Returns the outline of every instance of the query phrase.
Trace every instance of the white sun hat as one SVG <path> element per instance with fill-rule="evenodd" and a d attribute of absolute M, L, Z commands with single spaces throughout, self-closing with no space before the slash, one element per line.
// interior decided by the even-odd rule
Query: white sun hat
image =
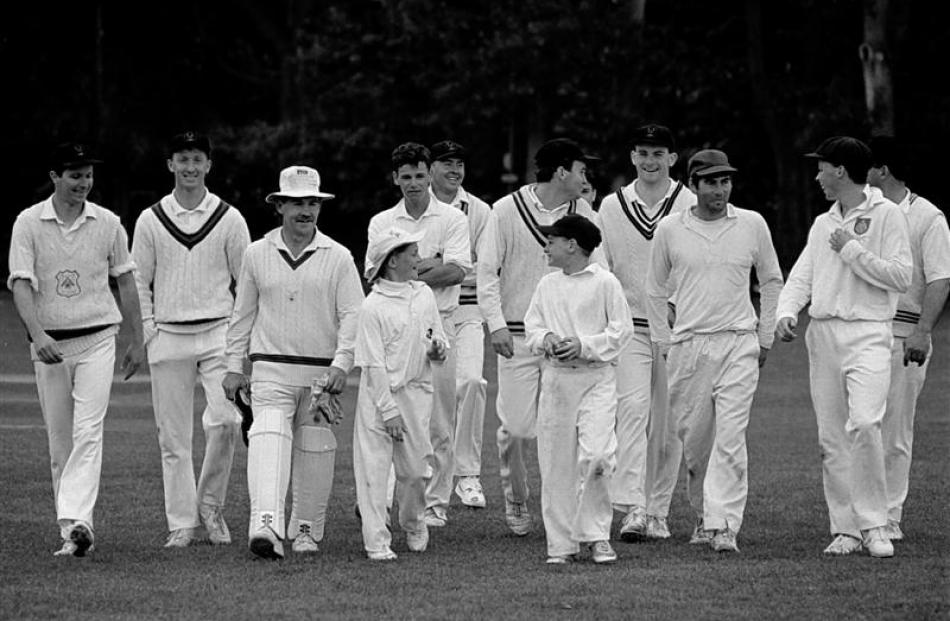
<path fill-rule="evenodd" d="M 314 168 L 303 166 L 291 166 L 282 170 L 279 177 L 279 191 L 268 194 L 265 200 L 271 204 L 280 198 L 296 198 L 311 197 L 331 199 L 336 195 L 320 191 L 321 179 L 319 173 Z"/>
<path fill-rule="evenodd" d="M 391 227 L 370 240 L 367 252 L 367 258 L 369 263 L 364 270 L 364 274 L 368 282 L 373 282 L 377 277 L 387 258 L 393 250 L 410 244 L 419 242 L 425 235 L 425 231 L 419 231 L 411 233 L 397 227 Z"/>

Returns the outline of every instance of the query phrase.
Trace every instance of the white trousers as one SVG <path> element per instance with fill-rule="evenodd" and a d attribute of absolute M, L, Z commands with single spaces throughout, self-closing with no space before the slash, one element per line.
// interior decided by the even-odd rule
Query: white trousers
<path fill-rule="evenodd" d="M 454 330 L 456 358 L 456 418 L 455 441 L 455 476 L 478 476 L 481 471 L 481 456 L 486 398 L 487 382 L 483 376 L 484 350 L 484 333 L 482 317 L 477 305 L 460 305 L 452 315 L 451 326 Z"/>
<path fill-rule="evenodd" d="M 224 354 L 227 325 L 223 324 L 209 330 L 192 334 L 180 334 L 159 330 L 148 345 L 153 407 L 162 457 L 166 520 L 170 531 L 199 526 L 199 503 L 220 507 L 224 507 L 240 418 L 236 409 L 225 397 L 221 384 L 226 372 Z M 207 404 L 202 415 L 205 444 L 203 463 L 196 486 L 192 452 L 193 445 L 194 389 L 199 379 L 202 386 Z"/>
<path fill-rule="evenodd" d="M 695 515 L 702 518 L 705 528 L 711 530 L 731 529 L 734 533 L 740 531 L 748 493 L 748 467 L 746 431 L 759 374 L 758 364 L 759 348 L 756 334 L 723 332 L 709 335 L 698 335 L 672 346 L 668 356 L 670 379 L 670 406 L 682 440 L 684 458 L 687 469 L 687 494 Z"/>
<path fill-rule="evenodd" d="M 618 403 L 616 432 L 618 444 L 617 469 L 611 481 L 611 501 L 616 510 L 627 512 L 635 506 L 645 508 L 649 515 L 667 518 L 682 459 L 682 446 L 676 427 L 670 419 L 666 366 L 665 362 L 650 339 L 649 333 L 637 331 L 621 352 L 617 366 L 617 381 Z"/>
<path fill-rule="evenodd" d="M 264 381 L 251 381 L 251 392 L 254 421 L 248 433 L 247 473 L 250 509 L 249 536 L 262 527 L 269 527 L 281 538 L 294 539 L 302 523 L 309 524 L 311 536 L 319 542 L 323 538 L 327 505 L 333 481 L 336 440 L 326 423 L 317 423 L 309 412 L 310 388 L 286 385 Z M 293 504 L 290 519 L 286 529 L 284 524 L 286 495 L 291 479 Z"/>
<path fill-rule="evenodd" d="M 566 368 L 546 364 L 542 373 L 537 429 L 542 493 L 542 513 L 546 534 L 548 556 L 577 554 L 581 542 L 609 540 L 612 515 L 608 484 L 616 466 L 615 454 L 617 446 L 615 431 L 617 403 L 615 370 L 614 366 Z"/>
<path fill-rule="evenodd" d="M 913 431 L 916 412 L 916 402 L 923 387 L 932 353 L 928 356 L 924 364 L 919 366 L 912 362 L 905 366 L 903 362 L 904 354 L 903 347 L 905 339 L 895 337 L 891 352 L 891 379 L 882 428 L 882 436 L 885 458 L 887 501 L 887 519 L 900 522 L 902 518 L 903 508 L 908 492 L 913 443 Z"/>
<path fill-rule="evenodd" d="M 506 499 L 512 502 L 525 502 L 528 498 L 527 472 L 523 454 L 525 442 L 535 438 L 537 433 L 538 399 L 540 391 L 542 357 L 529 353 L 523 336 L 513 336 L 514 355 L 512 359 L 497 356 L 497 387 L 496 412 L 500 422 L 496 434 L 496 440 L 499 452 L 500 472 L 501 480 Z"/>
<path fill-rule="evenodd" d="M 402 442 L 394 442 L 386 430 L 382 417 L 373 403 L 365 384 L 367 375 L 362 375 L 354 427 L 354 443 L 353 456 L 357 501 L 361 516 L 364 547 L 367 552 L 381 552 L 391 544 L 391 534 L 386 525 L 386 512 L 389 505 L 390 471 L 394 467 L 397 483 L 398 521 L 403 531 L 417 533 L 425 529 L 424 516 L 426 505 L 425 493 L 427 464 L 432 452 L 429 436 L 429 426 L 434 394 L 428 386 L 412 383 L 393 394 L 406 428 Z"/>
<path fill-rule="evenodd" d="M 453 326 L 449 315 L 442 314 L 443 329 L 450 344 L 444 362 L 431 364 L 432 381 L 434 392 L 434 400 L 430 422 L 430 439 L 432 450 L 430 462 L 430 477 L 426 489 L 426 506 L 447 509 L 449 505 L 455 469 L 456 391 L 456 366 L 457 352 Z"/>
<path fill-rule="evenodd" d="M 881 429 L 890 380 L 890 364 L 892 333 L 889 323 L 864 321 L 845 321 L 837 319 L 812 319 L 806 334 L 806 342 L 809 354 L 811 394 L 817 420 L 820 445 L 822 450 L 824 494 L 829 511 L 831 533 L 860 537 L 860 531 L 886 525 L 887 500 L 883 442 Z"/>
<path fill-rule="evenodd" d="M 115 337 L 110 337 L 76 355 L 65 357 L 62 362 L 51 364 L 35 361 L 34 366 L 39 400 L 48 436 L 54 502 L 61 535 L 65 540 L 73 522 L 82 522 L 92 527 L 94 510 L 99 490 L 101 471 L 104 421 L 110 397 L 115 361 Z"/>

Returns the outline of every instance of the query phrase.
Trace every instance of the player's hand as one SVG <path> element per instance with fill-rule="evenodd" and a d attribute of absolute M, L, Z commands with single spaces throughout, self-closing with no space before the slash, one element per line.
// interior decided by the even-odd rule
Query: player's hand
<path fill-rule="evenodd" d="M 330 366 L 326 376 L 324 389 L 327 393 L 334 394 L 339 394 L 343 392 L 346 384 L 347 374 L 341 369 L 335 366 Z"/>
<path fill-rule="evenodd" d="M 124 380 L 130 379 L 140 367 L 145 360 L 145 352 L 143 344 L 131 343 L 127 349 L 122 360 L 120 368 L 124 373 Z"/>
<path fill-rule="evenodd" d="M 903 365 L 906 366 L 913 362 L 921 366 L 925 363 L 931 349 L 931 335 L 927 332 L 920 332 L 916 331 L 905 339 L 903 346 Z"/>
<path fill-rule="evenodd" d="M 41 332 L 38 336 L 33 337 L 34 348 L 40 361 L 46 364 L 55 364 L 63 361 L 63 355 L 56 340 L 51 337 L 45 332 Z"/>
<path fill-rule="evenodd" d="M 760 346 L 760 350 L 758 358 L 758 367 L 761 368 L 765 365 L 767 357 L 769 352 L 769 348 L 763 347 Z"/>
<path fill-rule="evenodd" d="M 797 319 L 793 317 L 784 317 L 779 319 L 776 328 L 776 334 L 783 342 L 789 342 L 795 339 L 797 335 L 794 330 L 797 325 Z"/>
<path fill-rule="evenodd" d="M 581 340 L 577 337 L 569 337 L 561 340 L 554 348 L 554 353 L 558 360 L 565 361 L 569 361 L 578 358 L 581 353 Z"/>
<path fill-rule="evenodd" d="M 431 340 L 426 353 L 428 358 L 433 361 L 441 362 L 445 360 L 446 356 L 446 347 L 444 342 L 440 338 L 435 338 Z"/>
<path fill-rule="evenodd" d="M 436 267 L 439 267 L 443 265 L 443 261 L 440 255 L 435 255 L 437 256 L 421 259 L 417 265 L 417 273 L 420 275 Z"/>
<path fill-rule="evenodd" d="M 513 357 L 514 352 L 513 347 L 513 340 L 510 331 L 505 327 L 492 332 L 490 339 L 492 347 L 495 353 L 509 359 Z"/>
<path fill-rule="evenodd" d="M 391 419 L 384 421 L 384 426 L 387 432 L 395 442 L 399 442 L 403 441 L 406 430 L 401 414 Z"/>
<path fill-rule="evenodd" d="M 222 387 L 225 393 L 227 399 L 233 402 L 237 397 L 238 390 L 249 390 L 250 386 L 246 377 L 243 373 L 227 372 L 222 382 Z"/>
<path fill-rule="evenodd" d="M 550 332 L 545 335 L 542 346 L 543 345 L 544 354 L 549 357 L 556 357 L 555 349 L 562 339 L 554 333 Z"/>
<path fill-rule="evenodd" d="M 841 250 L 848 242 L 857 238 L 848 231 L 842 228 L 838 228 L 830 234 L 829 243 L 832 249 L 837 253 L 841 251 Z"/>

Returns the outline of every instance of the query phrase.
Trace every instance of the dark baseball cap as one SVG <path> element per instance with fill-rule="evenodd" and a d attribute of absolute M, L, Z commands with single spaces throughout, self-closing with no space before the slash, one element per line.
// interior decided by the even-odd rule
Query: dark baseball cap
<path fill-rule="evenodd" d="M 815 151 L 805 154 L 805 157 L 826 161 L 835 166 L 844 166 L 849 172 L 853 169 L 867 171 L 871 164 L 871 150 L 863 141 L 847 136 L 837 136 L 824 140 Z"/>
<path fill-rule="evenodd" d="M 647 124 L 636 129 L 633 134 L 630 144 L 631 149 L 635 149 L 638 146 L 658 146 L 665 147 L 670 151 L 675 150 L 675 143 L 673 135 L 669 128 L 665 126 L 657 124 Z"/>
<path fill-rule="evenodd" d="M 568 239 L 573 239 L 588 252 L 592 252 L 602 241 L 602 236 L 598 227 L 584 216 L 577 214 L 570 214 L 561 218 L 549 226 L 539 226 L 538 228 L 544 235 L 562 237 Z"/>
<path fill-rule="evenodd" d="M 65 170 L 88 165 L 101 164 L 102 160 L 96 158 L 88 145 L 82 143 L 72 142 L 67 142 L 58 145 L 54 148 L 51 154 L 49 163 L 52 170 Z"/>
<path fill-rule="evenodd" d="M 730 165 L 727 156 L 723 151 L 714 149 L 706 149 L 697 152 L 689 159 L 687 170 L 687 177 L 691 178 L 694 176 L 704 177 L 719 174 L 731 174 L 739 171 Z"/>
<path fill-rule="evenodd" d="M 557 138 L 544 143 L 535 154 L 535 163 L 538 168 L 556 168 L 560 166 L 570 168 L 575 160 L 587 163 L 599 160 L 599 158 L 585 153 L 575 141 L 565 138 Z"/>
<path fill-rule="evenodd" d="M 444 140 L 431 145 L 430 152 L 432 161 L 435 161 L 456 158 L 464 160 L 466 156 L 466 149 L 460 144 L 451 140 Z"/>
<path fill-rule="evenodd" d="M 191 150 L 197 150 L 203 152 L 206 156 L 210 157 L 211 153 L 211 144 L 209 139 L 206 135 L 193 131 L 185 131 L 172 137 L 169 141 L 167 150 L 169 156 L 181 152 Z"/>

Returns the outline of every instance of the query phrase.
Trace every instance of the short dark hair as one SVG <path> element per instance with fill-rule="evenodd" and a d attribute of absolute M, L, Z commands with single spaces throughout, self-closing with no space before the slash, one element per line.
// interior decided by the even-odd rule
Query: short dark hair
<path fill-rule="evenodd" d="M 416 166 L 421 162 L 425 162 L 427 169 L 431 163 L 431 157 L 429 149 L 421 144 L 413 142 L 409 142 L 398 145 L 392 152 L 392 168 L 393 172 L 398 171 L 401 166 L 406 165 Z"/>
<path fill-rule="evenodd" d="M 536 181 L 541 183 L 551 181 L 557 168 L 549 167 L 543 167 L 537 169 L 536 174 Z"/>
<path fill-rule="evenodd" d="M 879 135 L 871 138 L 868 145 L 871 150 L 871 162 L 873 167 L 878 168 L 886 165 L 892 176 L 901 181 L 907 181 L 906 175 L 908 171 L 907 151 L 904 145 L 892 136 Z"/>

